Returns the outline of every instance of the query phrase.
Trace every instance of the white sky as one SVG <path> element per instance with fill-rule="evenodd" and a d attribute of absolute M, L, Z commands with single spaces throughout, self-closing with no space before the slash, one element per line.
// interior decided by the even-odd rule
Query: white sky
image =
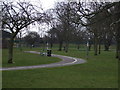
<path fill-rule="evenodd" d="M 36 5 L 42 5 L 42 8 L 45 10 L 49 9 L 54 7 L 54 2 L 58 0 L 28 0 L 32 3 Z M 22 1 L 26 1 L 24 0 L 19 0 Z M 27 1 L 29 1 L 27 0 L 25 0 Z"/>
<path fill-rule="evenodd" d="M 54 7 L 54 3 L 58 0 L 41 0 L 41 3 L 44 10 L 49 9 Z"/>
<path fill-rule="evenodd" d="M 48 9 L 54 8 L 54 6 L 56 2 L 64 1 L 66 0 L 28 0 L 32 3 L 36 5 L 41 6 L 42 6 L 42 7 L 44 11 Z M 34 31 L 38 32 L 40 36 L 44 36 L 46 34 L 46 30 L 47 32 L 50 28 L 48 25 L 44 24 L 43 24 L 39 26 L 38 25 L 32 26 L 34 25 L 30 25 L 30 31 Z M 24 0 L 19 0 L 22 1 L 26 1 Z M 27 1 L 29 1 L 27 0 L 25 0 Z"/>

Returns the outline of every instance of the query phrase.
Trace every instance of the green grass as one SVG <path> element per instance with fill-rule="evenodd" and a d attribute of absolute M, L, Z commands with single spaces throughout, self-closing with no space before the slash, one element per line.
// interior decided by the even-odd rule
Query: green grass
<path fill-rule="evenodd" d="M 5 48 L 2 52 L 2 66 L 5 67 L 22 66 L 27 66 L 34 65 L 47 64 L 56 62 L 61 61 L 61 59 L 54 57 L 50 57 L 38 55 L 39 54 L 26 53 L 22 51 L 20 51 L 20 50 L 15 48 L 14 50 L 14 54 L 13 61 L 16 63 L 12 64 L 9 64 L 7 63 L 8 59 L 8 50 L 6 49 Z"/>
<path fill-rule="evenodd" d="M 89 54 L 89 58 L 87 61 L 87 63 L 69 66 L 60 67 L 50 68 L 33 69 L 29 70 L 25 70 L 7 71 L 3 71 L 3 88 L 118 88 L 118 61 L 119 60 L 115 59 L 115 53 L 114 51 L 110 51 L 108 52 L 102 51 L 100 55 L 96 56 L 94 56 L 94 52 L 90 50 Z M 75 48 L 70 48 L 69 52 L 67 53 L 66 53 L 63 51 L 57 51 L 57 48 L 53 48 L 53 53 L 70 56 L 86 59 L 86 51 L 79 51 Z M 39 51 L 38 47 L 33 49 Z M 30 50 L 28 49 L 23 49 L 26 50 Z"/>

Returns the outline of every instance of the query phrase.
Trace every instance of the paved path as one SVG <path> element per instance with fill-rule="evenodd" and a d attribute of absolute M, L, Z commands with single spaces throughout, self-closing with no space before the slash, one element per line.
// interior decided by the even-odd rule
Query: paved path
<path fill-rule="evenodd" d="M 56 63 L 46 64 L 40 65 L 26 66 L 10 67 L 6 68 L 4 68 L 0 69 L 1 70 L 5 71 L 6 70 L 19 70 L 28 69 L 41 68 L 54 67 L 64 66 L 76 64 L 81 64 L 87 62 L 85 60 L 77 58 L 75 58 L 67 56 L 60 55 L 52 54 L 52 57 L 57 57 L 63 60 L 61 61 Z M 26 51 L 24 52 L 31 53 L 40 54 L 40 52 L 34 51 Z"/>

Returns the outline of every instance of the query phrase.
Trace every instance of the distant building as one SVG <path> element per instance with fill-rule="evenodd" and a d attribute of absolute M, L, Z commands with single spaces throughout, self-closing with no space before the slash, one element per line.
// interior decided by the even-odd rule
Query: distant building
<path fill-rule="evenodd" d="M 2 48 L 8 48 L 9 41 L 11 36 L 11 33 L 10 33 L 6 31 L 3 31 L 2 29 Z"/>

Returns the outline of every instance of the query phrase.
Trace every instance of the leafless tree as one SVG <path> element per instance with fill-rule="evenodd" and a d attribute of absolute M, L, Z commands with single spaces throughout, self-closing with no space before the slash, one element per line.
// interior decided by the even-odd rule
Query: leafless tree
<path fill-rule="evenodd" d="M 40 23 L 44 21 L 45 19 L 42 18 L 46 15 L 43 13 L 41 13 L 37 11 L 33 5 L 29 2 L 18 2 L 14 3 L 10 2 L 3 2 L 2 11 L 3 12 L 5 12 L 2 15 L 2 23 L 3 29 L 6 29 L 10 31 L 11 35 L 11 37 L 9 41 L 9 52 L 8 63 L 13 63 L 13 51 L 14 39 L 19 32 L 23 29 L 36 21 L 39 21 Z"/>

